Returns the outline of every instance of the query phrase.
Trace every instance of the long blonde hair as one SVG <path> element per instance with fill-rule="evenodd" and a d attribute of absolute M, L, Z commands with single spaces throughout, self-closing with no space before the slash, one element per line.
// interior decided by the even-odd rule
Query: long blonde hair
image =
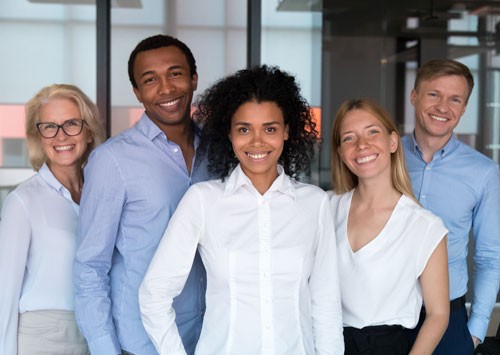
<path fill-rule="evenodd" d="M 332 130 L 331 139 L 331 158 L 332 184 L 335 192 L 339 194 L 347 192 L 358 186 L 358 177 L 350 171 L 341 158 L 339 153 L 341 142 L 341 128 L 347 114 L 351 111 L 357 109 L 365 111 L 375 116 L 390 135 L 393 131 L 397 137 L 398 145 L 396 151 L 391 154 L 391 178 L 394 188 L 401 193 L 406 195 L 416 201 L 413 193 L 409 176 L 405 166 L 403 148 L 400 134 L 395 124 L 388 113 L 378 104 L 368 99 L 352 99 L 343 102 L 337 112 Z"/>
<path fill-rule="evenodd" d="M 86 164 L 89 154 L 94 148 L 105 140 L 104 128 L 100 120 L 97 107 L 88 96 L 77 87 L 73 85 L 65 84 L 54 84 L 43 88 L 32 98 L 25 104 L 25 115 L 26 120 L 25 125 L 29 156 L 31 164 L 36 172 L 45 163 L 47 158 L 42 148 L 41 138 L 35 124 L 39 122 L 39 113 L 42 106 L 52 99 L 57 98 L 62 98 L 67 99 L 74 103 L 78 108 L 80 112 L 81 118 L 85 120 L 86 127 L 92 139 L 92 143 L 89 144 L 83 158 L 83 165 Z"/>

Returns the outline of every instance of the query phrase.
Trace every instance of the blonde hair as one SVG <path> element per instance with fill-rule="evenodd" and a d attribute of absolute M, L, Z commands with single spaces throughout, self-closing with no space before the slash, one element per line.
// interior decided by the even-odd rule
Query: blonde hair
<path fill-rule="evenodd" d="M 105 140 L 105 135 L 103 126 L 100 120 L 97 107 L 88 96 L 77 87 L 73 85 L 65 84 L 54 84 L 43 88 L 32 98 L 25 104 L 25 117 L 26 135 L 30 160 L 31 164 L 35 171 L 38 171 L 42 165 L 46 162 L 47 158 L 42 148 L 41 139 L 35 123 L 39 123 L 39 114 L 42 106 L 52 99 L 57 98 L 67 99 L 74 103 L 79 109 L 81 117 L 85 122 L 86 129 L 92 138 L 92 142 L 88 146 L 83 158 L 83 167 L 86 163 L 89 155 L 94 148 Z"/>
<path fill-rule="evenodd" d="M 396 133 L 398 144 L 396 151 L 391 154 L 391 178 L 394 188 L 399 192 L 408 196 L 416 201 L 412 189 L 410 179 L 405 166 L 401 137 L 395 124 L 388 113 L 378 104 L 368 99 L 352 99 L 343 102 L 337 112 L 332 130 L 331 139 L 331 156 L 332 184 L 335 192 L 339 194 L 347 192 L 355 188 L 358 184 L 358 177 L 349 170 L 342 160 L 339 153 L 341 142 L 341 128 L 347 114 L 352 111 L 357 109 L 365 111 L 375 116 L 386 130 L 389 134 Z"/>

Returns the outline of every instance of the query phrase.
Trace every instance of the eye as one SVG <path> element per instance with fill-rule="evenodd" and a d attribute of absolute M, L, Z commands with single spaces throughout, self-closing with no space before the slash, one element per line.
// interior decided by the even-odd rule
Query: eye
<path fill-rule="evenodd" d="M 145 84 L 147 84 L 155 81 L 156 79 L 153 77 L 148 77 L 144 79 L 143 82 Z"/>
<path fill-rule="evenodd" d="M 273 133 L 277 131 L 277 128 L 272 126 L 270 127 L 268 127 L 265 129 L 266 133 Z"/>
<path fill-rule="evenodd" d="M 459 98 L 452 98 L 451 101 L 452 103 L 457 104 L 462 104 L 462 100 Z"/>
<path fill-rule="evenodd" d="M 57 129 L 58 127 L 58 125 L 54 123 L 44 123 L 40 125 L 43 130 Z"/>
<path fill-rule="evenodd" d="M 348 135 L 343 137 L 342 138 L 341 142 L 343 143 L 350 142 L 353 140 L 353 137 Z"/>
<path fill-rule="evenodd" d="M 249 129 L 246 127 L 239 127 L 237 130 L 238 133 L 245 134 L 249 132 Z"/>
<path fill-rule="evenodd" d="M 75 119 L 71 119 L 66 121 L 63 123 L 64 126 L 69 127 L 75 127 L 80 126 L 80 121 Z"/>
<path fill-rule="evenodd" d="M 375 128 L 373 128 L 369 130 L 369 134 L 372 135 L 374 135 L 380 132 L 379 129 Z"/>
<path fill-rule="evenodd" d="M 185 74 L 181 71 L 177 71 L 173 72 L 169 75 L 172 77 L 177 77 L 182 76 Z"/>

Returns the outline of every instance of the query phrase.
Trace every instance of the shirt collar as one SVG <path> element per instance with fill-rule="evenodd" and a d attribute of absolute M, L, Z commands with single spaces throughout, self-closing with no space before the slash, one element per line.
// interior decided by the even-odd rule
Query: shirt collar
<path fill-rule="evenodd" d="M 231 173 L 226 182 L 224 195 L 227 196 L 235 193 L 239 189 L 245 186 L 250 188 L 255 189 L 250 179 L 246 176 L 241 167 L 239 163 L 238 165 Z M 295 189 L 291 180 L 284 172 L 283 166 L 278 165 L 278 176 L 269 189 L 265 194 L 275 191 L 288 195 L 293 198 L 295 198 Z"/>
<path fill-rule="evenodd" d="M 149 117 L 145 111 L 141 117 L 136 126 L 138 130 L 140 130 L 146 137 L 152 141 L 160 136 L 165 137 L 168 142 L 168 138 L 166 135 Z M 194 142 L 194 146 L 197 147 L 200 140 L 201 130 L 193 121 L 192 124 L 195 133 Z"/>
<path fill-rule="evenodd" d="M 61 193 L 63 193 L 66 189 L 56 178 L 46 164 L 45 162 L 39 170 L 38 173 L 47 184 L 56 190 Z"/>
<path fill-rule="evenodd" d="M 449 154 L 457 148 L 460 143 L 458 142 L 460 142 L 457 138 L 453 132 L 450 138 L 443 148 L 437 151 L 434 155 L 434 157 L 440 156 L 441 158 Z M 421 150 L 418 145 L 417 140 L 416 142 L 415 132 L 413 131 L 411 135 L 412 149 L 414 153 L 416 153 L 421 154 Z"/>
<path fill-rule="evenodd" d="M 52 188 L 56 191 L 63 197 L 67 200 L 70 201 L 74 209 L 77 214 L 79 213 L 79 205 L 72 200 L 71 194 L 67 188 L 59 182 L 52 172 L 45 163 L 44 163 L 38 172 L 39 176 Z"/>

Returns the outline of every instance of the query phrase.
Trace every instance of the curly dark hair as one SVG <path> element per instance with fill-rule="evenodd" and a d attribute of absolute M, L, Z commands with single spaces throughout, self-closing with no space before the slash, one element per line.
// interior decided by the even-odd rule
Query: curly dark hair
<path fill-rule="evenodd" d="M 134 88 L 138 87 L 134 77 L 134 66 L 137 55 L 141 52 L 170 46 L 174 46 L 178 48 L 185 54 L 190 70 L 190 76 L 197 74 L 197 70 L 196 63 L 195 59 L 191 51 L 187 45 L 178 39 L 171 36 L 159 34 L 144 39 L 140 42 L 139 42 L 131 53 L 129 57 L 128 66 L 128 71 L 129 79 Z"/>
<path fill-rule="evenodd" d="M 214 176 L 224 179 L 239 162 L 234 154 L 229 137 L 232 117 L 239 107 L 248 102 L 274 102 L 282 110 L 285 125 L 288 125 L 288 138 L 285 142 L 283 151 L 279 161 L 284 168 L 286 174 L 295 179 L 299 179 L 302 175 L 310 173 L 310 167 L 315 151 L 315 146 L 318 140 L 318 134 L 309 104 L 301 95 L 299 86 L 294 77 L 276 67 L 264 65 L 248 69 L 241 70 L 220 80 L 202 94 L 197 101 L 197 109 L 193 118 L 203 125 L 202 138 L 200 149 L 207 155 L 209 172 Z"/>

